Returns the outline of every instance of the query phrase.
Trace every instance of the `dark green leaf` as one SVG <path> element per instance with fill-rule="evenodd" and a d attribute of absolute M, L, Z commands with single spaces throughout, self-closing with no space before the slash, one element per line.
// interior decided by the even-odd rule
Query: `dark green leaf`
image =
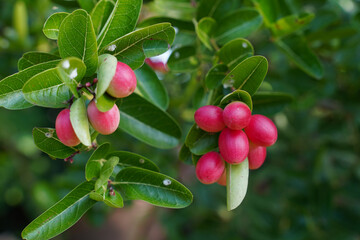
<path fill-rule="evenodd" d="M 84 63 L 79 59 L 75 57 L 70 57 L 63 60 L 59 63 L 57 68 L 58 72 L 58 74 L 63 83 L 67 86 L 76 98 L 78 98 L 79 97 L 77 89 L 78 84 L 80 83 L 84 76 L 86 72 L 86 67 Z"/>
<path fill-rule="evenodd" d="M 221 19 L 227 14 L 235 10 L 240 7 L 241 3 L 240 1 L 236 0 L 201 0 L 197 8 L 196 19 L 199 20 L 202 18 L 206 17 L 210 17 L 220 22 L 220 18 Z"/>
<path fill-rule="evenodd" d="M 99 98 L 98 98 L 95 100 L 96 106 L 100 112 L 106 112 L 110 110 L 114 105 L 117 99 L 113 97 L 106 93 L 105 93 Z"/>
<path fill-rule="evenodd" d="M 109 54 L 104 54 L 99 56 L 97 73 L 98 81 L 96 89 L 96 98 L 100 98 L 106 91 L 110 84 L 110 83 L 114 76 L 116 71 L 117 65 L 117 59 L 113 56 Z"/>
<path fill-rule="evenodd" d="M 231 41 L 224 45 L 217 53 L 220 63 L 226 64 L 229 68 L 231 70 L 235 67 L 241 62 L 245 59 L 253 55 L 254 54 L 254 50 L 252 45 L 251 44 L 248 40 L 242 38 L 238 38 Z"/>
<path fill-rule="evenodd" d="M 71 124 L 77 136 L 83 145 L 87 146 L 91 146 L 92 145 L 90 133 L 86 107 L 84 97 L 75 100 L 70 109 L 70 118 Z"/>
<path fill-rule="evenodd" d="M 137 27 L 139 28 L 143 28 L 148 26 L 160 23 L 162 23 L 166 22 L 171 23 L 172 26 L 176 27 L 181 30 L 194 31 L 195 31 L 194 25 L 192 22 L 188 21 L 181 20 L 168 17 L 152 17 L 147 19 L 146 19 L 139 23 Z"/>
<path fill-rule="evenodd" d="M 195 23 L 195 28 L 197 35 L 200 40 L 208 49 L 212 50 L 211 42 L 211 38 L 217 26 L 217 25 L 216 21 L 212 18 L 208 17 L 204 17 L 206 18 L 202 18 L 196 25 Z"/>
<path fill-rule="evenodd" d="M 96 180 L 95 185 L 95 191 L 101 188 L 103 185 L 108 183 L 108 181 L 114 170 L 115 166 L 117 166 L 117 165 L 119 161 L 119 157 L 114 156 L 112 157 L 111 157 L 107 160 L 104 163 L 100 171 L 100 175 L 98 179 Z"/>
<path fill-rule="evenodd" d="M 227 208 L 229 211 L 234 209 L 238 207 L 241 203 L 245 197 L 246 195 L 248 184 L 249 168 L 248 164 L 248 160 L 247 157 L 244 161 L 237 165 L 234 165 L 226 163 L 226 171 L 227 177 L 226 175 L 227 183 L 226 187 L 227 193 Z"/>
<path fill-rule="evenodd" d="M 293 33 L 307 25 L 313 20 L 315 15 L 313 14 L 303 13 L 305 14 L 297 15 L 292 15 L 284 17 L 279 19 L 274 23 L 271 24 L 270 27 L 273 33 L 276 37 L 282 37 L 289 34 Z"/>
<path fill-rule="evenodd" d="M 218 140 L 219 134 L 217 133 L 209 133 L 202 130 L 195 124 L 194 124 L 190 130 L 186 138 L 185 143 L 192 153 L 196 155 L 202 155 L 208 152 L 217 148 L 218 144 Z"/>
<path fill-rule="evenodd" d="M 220 106 L 221 107 L 223 108 L 231 102 L 234 101 L 241 101 L 247 104 L 251 111 L 253 108 L 253 102 L 251 97 L 249 93 L 245 91 L 241 90 L 236 90 L 228 94 L 221 99 Z"/>
<path fill-rule="evenodd" d="M 187 144 L 183 144 L 180 150 L 179 155 L 179 159 L 184 162 L 188 164 L 192 164 L 192 153 L 191 153 L 189 148 L 185 145 Z"/>
<path fill-rule="evenodd" d="M 106 22 L 110 16 L 110 15 L 113 10 L 114 6 L 114 2 L 111 0 L 100 0 L 93 9 L 90 15 L 91 15 L 91 17 L 96 35 L 98 35 L 106 23 Z"/>
<path fill-rule="evenodd" d="M 126 167 L 137 167 L 147 169 L 152 171 L 159 172 L 159 168 L 150 160 L 140 155 L 134 153 L 123 151 L 116 151 L 110 153 L 105 157 L 108 158 L 113 157 L 115 156 L 119 158 L 119 161 L 118 166 L 122 169 Z"/>
<path fill-rule="evenodd" d="M 109 143 L 105 143 L 99 146 L 98 146 L 89 159 L 86 165 L 85 172 L 85 176 L 87 180 L 88 181 L 89 181 L 93 178 L 98 178 L 100 175 L 100 171 L 103 165 L 106 160 L 105 159 L 106 155 L 110 148 L 110 144 Z"/>
<path fill-rule="evenodd" d="M 168 66 L 172 72 L 188 72 L 196 70 L 200 63 L 196 57 L 196 50 L 194 47 L 190 46 L 186 46 L 175 50 L 171 55 L 168 61 Z"/>
<path fill-rule="evenodd" d="M 97 3 L 97 0 L 77 0 L 81 8 L 86 10 L 86 11 L 90 13 Z"/>
<path fill-rule="evenodd" d="M 43 27 L 43 32 L 47 38 L 55 40 L 59 39 L 58 38 L 60 26 L 63 21 L 69 14 L 70 13 L 62 12 L 59 12 L 52 14 L 46 21 Z"/>
<path fill-rule="evenodd" d="M 219 64 L 212 67 L 207 74 L 205 78 L 205 83 L 206 87 L 210 89 L 214 89 L 219 86 L 221 85 L 222 81 L 226 76 L 228 71 L 228 67 L 224 64 Z"/>
<path fill-rule="evenodd" d="M 38 64 L 47 62 L 60 59 L 60 57 L 48 53 L 40 52 L 27 52 L 19 59 L 18 63 L 18 67 L 19 71 L 21 71 Z"/>
<path fill-rule="evenodd" d="M 258 93 L 254 94 L 252 98 L 254 106 L 254 113 L 259 113 L 268 115 L 276 113 L 282 110 L 285 106 L 291 102 L 292 102 L 293 98 L 291 95 L 285 93 L 277 92 L 256 92 Z"/>

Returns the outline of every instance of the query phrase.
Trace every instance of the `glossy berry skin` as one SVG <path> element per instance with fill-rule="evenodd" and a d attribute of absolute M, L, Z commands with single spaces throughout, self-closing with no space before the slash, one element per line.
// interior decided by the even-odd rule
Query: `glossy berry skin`
<path fill-rule="evenodd" d="M 225 125 L 229 128 L 233 130 L 241 130 L 247 126 L 249 124 L 251 116 L 251 112 L 249 108 L 246 104 L 242 102 L 237 101 L 231 103 L 226 106 L 223 112 L 223 117 Z"/>
<path fill-rule="evenodd" d="M 91 101 L 88 106 L 87 110 L 88 118 L 91 124 L 95 130 L 101 134 L 106 135 L 108 135 L 114 132 L 115 132 L 118 127 L 120 120 L 120 113 L 118 108 L 116 104 L 108 111 L 106 112 L 102 112 L 98 110 L 94 101 Z"/>
<path fill-rule="evenodd" d="M 80 141 L 76 135 L 72 126 L 70 119 L 70 110 L 68 109 L 63 109 L 58 115 L 56 119 L 55 125 L 56 133 L 59 139 L 64 145 L 69 146 L 74 146 L 79 145 Z"/>
<path fill-rule="evenodd" d="M 110 83 L 110 84 L 107 90 L 107 93 L 116 98 L 123 98 L 128 96 L 134 92 L 136 88 L 137 82 L 135 72 L 126 64 L 118 61 L 116 71 L 114 76 Z"/>
<path fill-rule="evenodd" d="M 207 106 L 200 107 L 195 113 L 194 118 L 197 125 L 203 130 L 207 132 L 220 132 L 225 126 L 223 119 L 223 110 L 219 107 L 212 105 L 205 105 Z"/>
<path fill-rule="evenodd" d="M 204 184 L 211 184 L 217 182 L 220 178 L 225 168 L 225 163 L 220 155 L 216 152 L 208 152 L 199 159 L 196 166 L 196 175 L 200 182 Z"/>
<path fill-rule="evenodd" d="M 224 171 L 221 176 L 219 180 L 217 182 L 219 185 L 226 186 L 226 169 L 224 169 Z"/>
<path fill-rule="evenodd" d="M 248 157 L 249 165 L 249 169 L 254 170 L 259 168 L 260 167 L 261 167 L 265 160 L 266 156 L 266 147 L 256 145 L 256 144 L 250 142 L 249 149 Z"/>
<path fill-rule="evenodd" d="M 261 115 L 253 115 L 250 120 L 249 124 L 244 130 L 250 141 L 257 145 L 263 146 L 267 147 L 272 145 L 276 142 L 277 138 L 277 129 L 275 125 L 270 119 L 265 116 Z"/>
<path fill-rule="evenodd" d="M 248 154 L 249 150 L 249 144 L 248 139 L 244 132 L 241 130 L 232 130 L 228 128 L 225 128 L 220 134 L 218 142 L 219 148 L 220 153 L 224 160 L 231 164 L 238 164 L 245 160 Z"/>
<path fill-rule="evenodd" d="M 167 64 L 161 61 L 155 61 L 149 58 L 148 58 L 144 61 L 154 70 L 160 72 L 165 73 L 169 71 Z"/>

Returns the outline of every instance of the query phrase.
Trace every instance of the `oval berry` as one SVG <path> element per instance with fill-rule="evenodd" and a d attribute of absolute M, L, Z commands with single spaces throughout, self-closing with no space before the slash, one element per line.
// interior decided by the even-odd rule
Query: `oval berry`
<path fill-rule="evenodd" d="M 203 130 L 207 132 L 220 132 L 225 126 L 223 119 L 223 110 L 219 107 L 212 105 L 205 105 L 207 106 L 200 107 L 195 113 L 194 118 L 197 125 Z"/>
<path fill-rule="evenodd" d="M 257 145 L 263 146 L 267 147 L 272 145 L 276 142 L 277 138 L 277 129 L 275 125 L 272 121 L 272 120 L 262 115 L 253 115 L 250 120 L 250 122 L 248 126 L 244 129 L 246 134 L 250 141 Z"/>
<path fill-rule="evenodd" d="M 135 72 L 126 64 L 118 61 L 116 71 L 114 76 L 110 83 L 110 84 L 107 90 L 107 93 L 116 98 L 123 98 L 128 96 L 134 92 L 136 88 L 137 82 Z"/>
<path fill-rule="evenodd" d="M 248 139 L 245 133 L 241 130 L 232 130 L 228 128 L 225 128 L 221 133 L 218 140 L 219 150 L 221 155 L 224 159 L 226 161 L 231 164 L 236 164 L 240 163 L 245 160 L 248 154 L 249 150 L 249 144 Z"/>
<path fill-rule="evenodd" d="M 226 106 L 223 112 L 223 117 L 225 125 L 229 128 L 233 130 L 241 130 L 247 126 L 249 124 L 251 116 L 251 110 L 245 103 L 237 101 L 231 103 Z"/>
<path fill-rule="evenodd" d="M 226 169 L 224 169 L 224 171 L 221 176 L 219 180 L 217 182 L 219 185 L 226 186 Z"/>
<path fill-rule="evenodd" d="M 266 156 L 266 147 L 260 146 L 250 142 L 249 149 L 248 157 L 249 165 L 249 169 L 255 170 L 262 166 L 263 162 L 264 163 Z"/>
<path fill-rule="evenodd" d="M 56 133 L 59 139 L 64 145 L 69 146 L 74 146 L 79 145 L 80 141 L 76 135 L 71 123 L 70 118 L 70 110 L 68 109 L 63 109 L 58 115 L 56 119 L 55 125 Z"/>
<path fill-rule="evenodd" d="M 211 184 L 217 182 L 220 178 L 225 168 L 225 164 L 223 160 L 220 155 L 216 152 L 208 152 L 199 159 L 196 166 L 196 175 L 200 182 L 204 184 Z"/>
<path fill-rule="evenodd" d="M 114 132 L 115 132 L 118 127 L 120 120 L 120 113 L 118 108 L 116 104 L 108 111 L 106 112 L 102 112 L 98 110 L 94 101 L 91 101 L 88 106 L 87 110 L 88 118 L 93 128 L 100 133 L 104 135 L 108 135 Z"/>

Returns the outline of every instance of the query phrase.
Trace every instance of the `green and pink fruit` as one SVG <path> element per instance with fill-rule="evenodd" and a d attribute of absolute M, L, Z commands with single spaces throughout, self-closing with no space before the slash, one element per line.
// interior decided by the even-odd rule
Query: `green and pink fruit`
<path fill-rule="evenodd" d="M 88 118 L 92 126 L 95 130 L 101 134 L 106 135 L 113 134 L 111 133 L 115 132 L 119 125 L 120 119 L 120 113 L 118 108 L 116 104 L 108 111 L 106 112 L 102 112 L 98 110 L 94 101 L 91 101 L 88 106 L 87 110 Z"/>
<path fill-rule="evenodd" d="M 212 105 L 207 105 L 202 107 L 201 107 L 195 112 L 194 119 L 197 125 L 203 130 L 207 132 L 220 132 L 225 126 L 223 119 L 223 110 L 219 107 Z"/>
<path fill-rule="evenodd" d="M 221 156 L 216 152 L 208 152 L 199 159 L 196 166 L 196 175 L 200 182 L 204 184 L 211 184 L 217 182 L 220 178 L 225 168 L 225 164 Z"/>
<path fill-rule="evenodd" d="M 248 139 L 245 133 L 241 130 L 232 130 L 228 128 L 225 128 L 220 134 L 218 142 L 219 148 L 220 153 L 224 160 L 231 164 L 238 164 L 245 160 L 248 154 L 249 150 L 249 144 Z"/>
<path fill-rule="evenodd" d="M 237 101 L 231 103 L 226 106 L 223 112 L 223 117 L 225 125 L 229 128 L 233 130 L 241 130 L 247 126 L 249 124 L 251 116 L 251 111 L 245 103 Z"/>
<path fill-rule="evenodd" d="M 249 124 L 244 130 L 249 140 L 255 144 L 258 145 L 267 147 L 272 145 L 276 142 L 277 138 L 277 129 L 275 125 L 270 119 L 265 116 L 261 115 L 253 115 L 250 120 Z"/>
<path fill-rule="evenodd" d="M 137 82 L 135 72 L 126 64 L 118 61 L 116 71 L 114 76 L 110 83 L 109 87 L 107 89 L 107 93 L 112 96 L 116 98 L 123 98 L 128 96 L 134 92 L 136 88 Z"/>
<path fill-rule="evenodd" d="M 266 147 L 260 146 L 250 142 L 249 147 L 248 159 L 249 163 L 249 169 L 254 170 L 260 168 L 264 162 L 266 157 Z"/>
<path fill-rule="evenodd" d="M 68 109 L 63 109 L 58 115 L 56 119 L 55 125 L 56 133 L 59 139 L 64 145 L 69 146 L 74 146 L 79 145 L 80 141 L 76 135 L 71 123 L 70 118 L 70 110 Z"/>

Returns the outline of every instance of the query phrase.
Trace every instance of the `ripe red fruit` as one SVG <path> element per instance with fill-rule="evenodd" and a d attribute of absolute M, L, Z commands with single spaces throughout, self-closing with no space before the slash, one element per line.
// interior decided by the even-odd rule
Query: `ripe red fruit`
<path fill-rule="evenodd" d="M 224 159 L 226 161 L 231 164 L 236 164 L 240 163 L 244 161 L 248 154 L 249 150 L 249 144 L 248 139 L 244 132 L 241 130 L 232 130 L 228 128 L 225 128 L 221 133 L 218 140 L 219 150 L 221 155 Z"/>
<path fill-rule="evenodd" d="M 226 186 L 226 170 L 225 168 L 220 178 L 217 182 L 219 185 Z"/>
<path fill-rule="evenodd" d="M 56 133 L 59 139 L 64 145 L 69 146 L 74 146 L 79 145 L 80 141 L 76 135 L 72 126 L 70 119 L 70 110 L 68 109 L 63 109 L 58 115 L 56 119 L 55 125 Z"/>
<path fill-rule="evenodd" d="M 195 113 L 194 118 L 197 125 L 203 130 L 207 132 L 218 132 L 224 129 L 225 125 L 223 119 L 223 110 L 219 107 L 212 105 L 205 105 L 207 106 L 200 107 Z"/>
<path fill-rule="evenodd" d="M 247 126 L 249 124 L 251 116 L 251 112 L 249 108 L 246 104 L 242 102 L 237 101 L 231 103 L 226 106 L 223 112 L 223 117 L 225 125 L 229 128 L 233 130 L 241 130 Z"/>
<path fill-rule="evenodd" d="M 253 169 L 251 170 L 257 169 L 260 167 L 261 167 L 265 160 L 266 156 L 266 147 L 260 146 L 250 142 L 249 149 L 248 157 L 249 165 L 249 169 Z"/>
<path fill-rule="evenodd" d="M 116 98 L 123 98 L 128 96 L 134 92 L 136 88 L 137 82 L 135 72 L 126 64 L 118 61 L 116 71 L 114 76 L 110 83 L 110 84 L 107 90 L 107 93 Z"/>
<path fill-rule="evenodd" d="M 98 110 L 94 101 L 91 101 L 87 109 L 88 118 L 91 124 L 95 130 L 104 135 L 108 135 L 114 132 L 115 132 L 118 127 L 120 120 L 120 113 L 118 108 L 116 104 L 110 110 L 106 112 L 102 112 Z"/>
<path fill-rule="evenodd" d="M 250 122 L 248 126 L 244 129 L 246 134 L 250 141 L 257 145 L 263 146 L 267 147 L 272 145 L 276 142 L 277 138 L 277 129 L 275 125 L 270 119 L 265 116 L 261 115 L 253 115 L 250 120 Z"/>
<path fill-rule="evenodd" d="M 198 180 L 204 184 L 211 184 L 217 182 L 220 178 L 225 168 L 225 164 L 221 156 L 216 152 L 208 152 L 199 159 L 196 166 L 196 173 Z"/>

